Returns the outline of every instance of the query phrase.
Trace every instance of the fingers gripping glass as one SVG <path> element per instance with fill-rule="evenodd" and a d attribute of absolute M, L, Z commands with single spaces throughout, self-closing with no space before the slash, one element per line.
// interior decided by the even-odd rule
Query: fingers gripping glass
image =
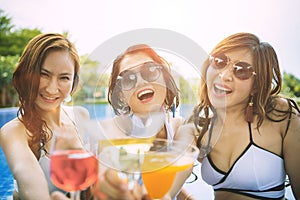
<path fill-rule="evenodd" d="M 253 68 L 249 63 L 241 61 L 232 62 L 230 58 L 224 54 L 222 53 L 218 54 L 210 55 L 210 58 L 209 58 L 211 66 L 216 69 L 218 70 L 222 70 L 223 69 L 231 63 L 232 63 L 233 69 L 233 73 L 235 77 L 241 80 L 246 80 L 250 78 L 254 75 L 256 75 Z"/>
<path fill-rule="evenodd" d="M 123 89 L 124 90 L 129 90 L 135 87 L 137 82 L 137 74 L 139 73 L 140 75 L 145 81 L 152 82 L 156 81 L 160 76 L 161 74 L 161 70 L 163 66 L 159 64 L 152 62 L 147 62 L 140 65 L 134 67 L 129 70 L 124 70 L 126 71 L 121 72 L 117 78 L 117 85 Z"/>

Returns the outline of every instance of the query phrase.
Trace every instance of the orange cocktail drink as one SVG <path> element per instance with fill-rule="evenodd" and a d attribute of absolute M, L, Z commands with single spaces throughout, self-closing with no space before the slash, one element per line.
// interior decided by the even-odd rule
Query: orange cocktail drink
<path fill-rule="evenodd" d="M 149 196 L 153 199 L 158 199 L 163 197 L 170 189 L 172 185 L 175 178 L 177 172 L 183 171 L 188 169 L 193 166 L 193 159 L 186 159 L 180 158 L 177 160 L 174 154 L 168 153 L 161 153 L 157 154 L 146 154 L 144 158 L 144 162 L 142 165 L 142 178 L 147 191 Z"/>

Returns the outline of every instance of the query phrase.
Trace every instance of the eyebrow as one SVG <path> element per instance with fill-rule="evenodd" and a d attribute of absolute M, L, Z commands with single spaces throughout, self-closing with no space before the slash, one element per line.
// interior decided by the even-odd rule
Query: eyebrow
<path fill-rule="evenodd" d="M 42 68 L 41 71 L 44 72 L 45 72 L 52 75 L 53 73 L 48 70 L 44 68 Z M 70 76 L 74 74 L 71 73 L 62 73 L 58 75 L 70 75 Z"/>

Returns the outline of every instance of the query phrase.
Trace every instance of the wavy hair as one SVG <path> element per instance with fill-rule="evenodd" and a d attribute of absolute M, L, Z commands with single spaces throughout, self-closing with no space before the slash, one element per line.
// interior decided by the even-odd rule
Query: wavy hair
<path fill-rule="evenodd" d="M 67 51 L 73 59 L 75 69 L 74 80 L 71 93 L 73 93 L 78 85 L 79 77 L 79 69 L 80 65 L 79 61 L 79 57 L 75 48 L 74 44 L 69 41 L 65 36 L 57 33 L 48 33 L 44 34 L 40 34 L 31 39 L 23 51 L 15 70 L 13 74 L 13 84 L 19 96 L 19 102 L 20 104 L 17 115 L 19 119 L 24 125 L 25 127 L 31 134 L 26 132 L 31 139 L 29 141 L 29 146 L 32 148 L 37 147 L 41 142 L 42 148 L 51 138 L 53 133 L 52 132 L 35 108 L 35 100 L 38 94 L 38 90 L 40 81 L 41 68 L 45 59 L 50 52 L 57 51 Z"/>
<path fill-rule="evenodd" d="M 257 129 L 261 126 L 265 118 L 275 121 L 269 115 L 272 111 L 277 116 L 282 117 L 281 120 L 285 119 L 291 112 L 291 109 L 285 110 L 278 110 L 276 107 L 276 98 L 278 98 L 282 85 L 282 79 L 277 56 L 275 51 L 269 43 L 265 42 L 261 42 L 259 38 L 255 35 L 250 33 L 236 33 L 226 38 L 216 45 L 214 49 L 211 51 L 210 55 L 220 53 L 226 53 L 226 52 L 238 49 L 247 49 L 252 55 L 253 59 L 252 63 L 256 74 L 252 90 L 254 93 L 253 99 L 254 105 L 253 113 L 257 115 L 258 119 L 257 124 Z M 201 140 L 208 129 L 209 125 L 212 120 L 211 116 L 216 117 L 216 113 L 209 100 L 206 79 L 206 71 L 210 65 L 209 58 L 207 58 L 202 65 L 202 78 L 200 82 L 200 102 L 194 109 L 193 114 L 189 121 L 194 123 L 200 133 L 200 135 L 197 141 L 197 147 L 201 146 Z M 295 108 L 299 111 L 297 104 L 292 100 L 288 98 L 289 105 Z M 208 114 L 211 110 L 215 114 L 213 115 Z M 202 128 L 200 132 L 199 126 Z M 245 106 L 245 112 L 246 110 L 246 104 Z"/>

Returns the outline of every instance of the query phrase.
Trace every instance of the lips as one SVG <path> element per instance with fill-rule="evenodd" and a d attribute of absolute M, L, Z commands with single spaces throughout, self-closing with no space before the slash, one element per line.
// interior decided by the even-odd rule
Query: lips
<path fill-rule="evenodd" d="M 145 90 L 140 90 L 142 91 L 138 92 L 137 97 L 140 101 L 144 102 L 148 102 L 152 99 L 154 95 L 154 91 L 151 89 L 143 89 Z"/>
<path fill-rule="evenodd" d="M 224 95 L 232 93 L 231 87 L 230 89 L 228 86 L 216 83 L 214 85 L 214 90 L 216 94 L 220 95 Z"/>
<path fill-rule="evenodd" d="M 46 96 L 42 94 L 41 95 L 42 99 L 43 99 L 48 102 L 53 102 L 57 100 L 59 98 L 57 97 L 52 97 Z"/>

